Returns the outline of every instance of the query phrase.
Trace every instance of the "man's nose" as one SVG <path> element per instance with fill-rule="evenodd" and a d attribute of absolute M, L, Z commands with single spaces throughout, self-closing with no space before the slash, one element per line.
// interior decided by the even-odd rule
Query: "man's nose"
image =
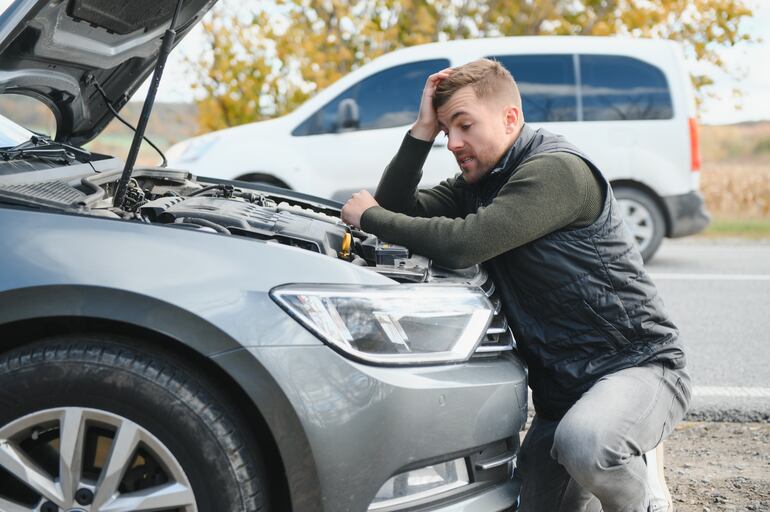
<path fill-rule="evenodd" d="M 450 151 L 455 152 L 463 148 L 464 146 L 464 142 L 460 136 L 450 133 L 448 136 L 447 147 Z"/>

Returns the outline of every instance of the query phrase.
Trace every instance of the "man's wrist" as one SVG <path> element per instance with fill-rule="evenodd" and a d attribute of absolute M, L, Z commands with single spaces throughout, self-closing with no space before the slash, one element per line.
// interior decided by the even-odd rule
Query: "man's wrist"
<path fill-rule="evenodd" d="M 419 123 L 415 123 L 412 127 L 410 131 L 411 136 L 417 139 L 422 140 L 428 142 L 432 142 L 437 136 L 439 131 L 435 127 L 420 125 Z"/>
<path fill-rule="evenodd" d="M 378 205 L 379 206 L 373 206 L 363 211 L 360 218 L 360 227 L 363 231 L 372 232 L 367 230 L 372 228 L 371 222 L 374 217 L 375 219 L 377 210 L 385 209 L 383 207 Z M 368 228 L 364 226 L 367 224 Z"/>

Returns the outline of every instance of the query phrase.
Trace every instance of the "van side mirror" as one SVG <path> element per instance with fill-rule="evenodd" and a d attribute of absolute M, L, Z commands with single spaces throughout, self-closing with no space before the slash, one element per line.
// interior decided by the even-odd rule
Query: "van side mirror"
<path fill-rule="evenodd" d="M 337 109 L 337 131 L 340 132 L 355 130 L 359 128 L 359 107 L 355 99 L 351 98 L 346 98 L 339 102 Z"/>

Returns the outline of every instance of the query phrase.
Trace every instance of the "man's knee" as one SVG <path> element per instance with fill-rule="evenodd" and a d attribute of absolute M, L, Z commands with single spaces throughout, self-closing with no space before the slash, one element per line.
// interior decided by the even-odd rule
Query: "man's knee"
<path fill-rule="evenodd" d="M 596 433 L 590 428 L 578 421 L 572 421 L 565 417 L 556 430 L 551 452 L 551 456 L 571 473 L 575 471 L 582 473 L 591 468 L 586 467 L 596 460 L 599 448 Z"/>
<path fill-rule="evenodd" d="M 551 454 L 554 459 L 567 469 L 569 473 L 583 483 L 587 483 L 596 478 L 604 471 L 610 468 L 627 463 L 630 455 L 629 451 L 619 447 L 623 444 L 618 438 L 613 429 L 595 422 L 567 415 L 560 423 L 555 433 Z"/>

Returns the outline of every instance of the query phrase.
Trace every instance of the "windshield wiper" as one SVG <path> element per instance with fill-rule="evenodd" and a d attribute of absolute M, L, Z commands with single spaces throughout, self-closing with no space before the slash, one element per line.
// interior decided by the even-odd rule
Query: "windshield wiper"
<path fill-rule="evenodd" d="M 13 147 L 0 149 L 0 159 L 7 161 L 29 158 L 36 158 L 47 161 L 53 161 L 68 164 L 76 162 L 86 162 L 90 161 L 90 152 L 64 143 L 52 141 L 50 138 L 38 135 L 33 135 L 30 139 Z"/>

